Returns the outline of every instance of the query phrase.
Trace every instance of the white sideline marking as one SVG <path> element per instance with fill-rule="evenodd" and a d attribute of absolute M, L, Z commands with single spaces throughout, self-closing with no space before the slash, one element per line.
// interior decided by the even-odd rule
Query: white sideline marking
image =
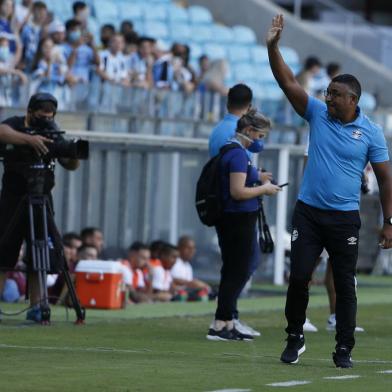
<path fill-rule="evenodd" d="M 251 392 L 251 389 L 223 389 L 219 390 L 209 391 L 210 392 Z"/>
<path fill-rule="evenodd" d="M 147 349 L 138 350 L 118 349 L 107 347 L 84 348 L 72 347 L 64 347 L 42 346 L 26 346 L 14 345 L 0 344 L 0 348 L 11 348 L 27 350 L 38 350 L 61 351 L 71 351 L 84 352 L 107 353 L 111 353 L 115 352 L 122 353 L 144 353 L 151 351 Z"/>
<path fill-rule="evenodd" d="M 331 380 L 337 380 L 354 379 L 362 377 L 359 375 L 344 375 L 342 376 L 336 376 L 324 377 L 324 379 Z"/>
<path fill-rule="evenodd" d="M 386 370 L 382 371 L 378 371 L 377 373 L 384 374 L 392 374 L 392 370 Z"/>
<path fill-rule="evenodd" d="M 281 382 L 266 384 L 266 386 L 279 387 L 288 387 L 300 385 L 310 384 L 312 382 L 310 381 L 298 381 L 292 380 L 294 381 Z"/>

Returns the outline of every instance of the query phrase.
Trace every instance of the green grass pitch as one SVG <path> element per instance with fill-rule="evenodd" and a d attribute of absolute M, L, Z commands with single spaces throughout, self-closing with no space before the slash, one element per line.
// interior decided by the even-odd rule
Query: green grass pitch
<path fill-rule="evenodd" d="M 334 334 L 324 330 L 328 314 L 327 299 L 323 287 L 312 287 L 308 315 L 319 328 L 319 332 L 306 334 L 307 349 L 297 365 L 283 365 L 278 360 L 284 345 L 284 288 L 261 287 L 276 293 L 265 297 L 241 300 L 239 308 L 245 321 L 262 331 L 262 335 L 253 342 L 209 342 L 205 337 L 214 309 L 214 303 L 177 303 L 131 306 L 121 311 L 87 310 L 87 323 L 83 326 L 73 326 L 74 313 L 70 311 L 70 321 L 66 321 L 66 314 L 64 308 L 52 308 L 52 326 L 33 325 L 24 321 L 22 316 L 4 317 L 0 325 L 0 391 L 117 391 L 198 392 L 232 390 L 253 391 L 295 390 L 300 391 L 392 392 L 392 278 L 359 277 L 358 324 L 366 329 L 365 333 L 357 334 L 357 345 L 353 353 L 354 368 L 349 370 L 334 369 L 331 356 L 334 346 Z M 283 387 L 267 385 L 290 381 L 308 381 L 306 385 Z M 17 311 L 22 305 L 0 305 L 4 311 Z M 340 376 L 357 376 L 356 378 L 326 379 Z"/>

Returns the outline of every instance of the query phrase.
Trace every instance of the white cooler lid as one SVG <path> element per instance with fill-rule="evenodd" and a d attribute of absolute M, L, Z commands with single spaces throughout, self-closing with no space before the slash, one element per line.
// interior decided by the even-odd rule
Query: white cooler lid
<path fill-rule="evenodd" d="M 101 273 L 115 274 L 116 273 L 122 273 L 124 267 L 121 262 L 117 261 L 95 260 L 82 260 L 78 262 L 75 272 Z"/>

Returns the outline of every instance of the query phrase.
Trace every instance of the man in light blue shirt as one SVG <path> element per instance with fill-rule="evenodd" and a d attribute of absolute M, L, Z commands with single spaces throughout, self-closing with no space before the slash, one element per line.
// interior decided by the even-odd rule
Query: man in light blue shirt
<path fill-rule="evenodd" d="M 303 329 L 309 297 L 308 286 L 318 258 L 325 247 L 330 257 L 336 292 L 336 346 L 332 358 L 337 368 L 349 368 L 353 366 L 351 359 L 351 351 L 355 343 L 354 335 L 357 305 L 355 272 L 358 255 L 358 242 L 360 225 L 359 208 L 359 197 L 362 172 L 369 160 L 376 175 L 380 191 L 380 199 L 385 220 L 380 239 L 380 244 L 384 249 L 392 247 L 392 180 L 386 143 L 381 129 L 360 112 L 358 104 L 361 93 L 361 85 L 353 75 L 345 74 L 334 77 L 325 92 L 326 104 L 308 96 L 284 61 L 278 48 L 278 43 L 283 29 L 283 15 L 276 15 L 266 38 L 271 69 L 277 81 L 297 113 L 309 122 L 310 136 L 308 159 L 300 192 L 293 216 L 293 227 L 291 245 L 291 266 L 285 313 L 287 321 L 287 345 L 280 358 L 284 363 L 297 363 L 300 355 L 306 350 Z"/>

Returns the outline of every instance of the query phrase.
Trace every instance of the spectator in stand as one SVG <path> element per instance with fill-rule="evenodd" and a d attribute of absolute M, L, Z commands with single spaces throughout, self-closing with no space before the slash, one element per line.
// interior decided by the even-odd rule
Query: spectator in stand
<path fill-rule="evenodd" d="M 199 67 L 196 78 L 197 86 L 197 87 L 199 91 L 204 92 L 205 90 L 205 86 L 201 81 L 206 73 L 210 66 L 210 60 L 208 56 L 204 54 L 199 57 L 198 62 Z"/>
<path fill-rule="evenodd" d="M 189 93 L 193 92 L 195 88 L 195 74 L 189 64 L 189 55 L 190 51 L 188 46 L 178 43 L 174 43 L 171 50 L 173 57 L 172 61 L 174 73 L 174 79 L 175 83 L 173 87 L 174 90 L 180 90 Z"/>
<path fill-rule="evenodd" d="M 174 75 L 174 71 L 172 61 L 173 59 L 170 51 L 166 44 L 163 41 L 159 40 L 154 44 L 154 52 L 153 52 L 155 60 L 152 71 L 153 76 L 154 86 L 161 89 L 170 89 L 173 87 Z"/>
<path fill-rule="evenodd" d="M 152 298 L 156 301 L 166 302 L 170 301 L 174 298 L 175 292 L 175 287 L 171 273 L 171 269 L 175 263 L 178 255 L 178 251 L 176 247 L 170 244 L 163 244 L 159 255 L 161 261 L 150 262 L 151 267 L 152 281 L 152 287 L 153 293 Z"/>
<path fill-rule="evenodd" d="M 12 271 L 6 272 L 5 276 L 6 278 L 4 285 L 3 291 L 0 296 L 1 300 L 8 303 L 17 302 L 20 300 L 22 300 L 26 293 L 26 275 L 23 271 L 26 267 L 23 261 L 24 251 L 24 246 L 22 246 L 19 254 L 18 261 L 15 267 L 16 270 Z"/>
<path fill-rule="evenodd" d="M 200 81 L 200 85 L 204 86 L 204 90 L 223 95 L 227 95 L 228 89 L 224 83 L 228 70 L 226 61 L 222 59 L 218 59 L 211 62 L 210 66 L 204 74 Z"/>
<path fill-rule="evenodd" d="M 137 52 L 138 46 L 139 35 L 135 32 L 129 32 L 124 35 L 125 44 L 124 51 L 124 55 L 126 58 L 128 63 L 130 61 L 130 57 L 135 53 Z"/>
<path fill-rule="evenodd" d="M 178 246 L 179 256 L 171 270 L 172 277 L 175 285 L 186 289 L 188 293 L 188 298 L 191 300 L 195 300 L 208 299 L 208 295 L 211 291 L 211 287 L 206 283 L 198 279 L 194 279 L 193 270 L 191 263 L 196 251 L 195 241 L 190 236 L 181 236 L 178 242 Z"/>
<path fill-rule="evenodd" d="M 19 37 L 17 33 L 18 32 L 16 24 L 13 19 L 13 10 L 14 4 L 13 0 L 0 0 L 0 33 L 2 32 L 10 34 L 9 39 L 9 45 L 11 53 L 14 55 L 15 60 L 15 64 L 18 64 L 21 58 L 22 54 L 22 46 Z"/>
<path fill-rule="evenodd" d="M 145 271 L 148 267 L 150 258 L 151 256 L 149 246 L 141 242 L 134 242 L 130 247 L 128 253 L 128 259 L 122 261 L 122 262 L 129 272 L 125 281 L 128 287 L 128 298 L 132 303 L 151 302 L 151 291 L 145 277 Z"/>
<path fill-rule="evenodd" d="M 329 78 L 331 80 L 335 77 L 341 74 L 341 65 L 337 63 L 332 62 L 328 64 L 327 63 L 326 71 Z"/>
<path fill-rule="evenodd" d="M 11 77 L 12 81 L 16 78 L 16 81 L 23 84 L 27 82 L 27 78 L 25 74 L 20 70 L 16 69 L 17 61 L 16 56 L 11 52 L 9 42 L 13 36 L 8 33 L 0 32 L 0 77 L 2 80 L 1 84 L 3 87 L 6 80 L 2 77 L 6 76 Z"/>
<path fill-rule="evenodd" d="M 134 26 L 132 22 L 128 20 L 124 20 L 121 24 L 120 28 L 120 32 L 123 36 L 127 36 L 125 35 L 130 34 L 135 33 Z"/>
<path fill-rule="evenodd" d="M 98 252 L 95 246 L 89 245 L 82 245 L 79 249 L 78 247 L 77 256 L 77 262 L 81 261 L 82 260 L 97 260 L 98 258 Z"/>
<path fill-rule="evenodd" d="M 70 258 L 73 263 L 76 263 L 78 259 L 77 254 L 78 254 L 78 250 L 82 247 L 82 240 L 80 236 L 76 233 L 74 232 L 70 232 L 63 235 L 63 244 L 69 248 L 70 252 Z"/>
<path fill-rule="evenodd" d="M 65 84 L 68 70 L 68 66 L 62 53 L 55 49 L 54 41 L 48 37 L 40 40 L 32 65 L 32 79 L 37 82 L 37 87 L 36 92 L 47 92 L 55 94 L 57 86 L 61 86 Z"/>
<path fill-rule="evenodd" d="M 73 12 L 73 18 L 81 23 L 81 25 L 83 32 L 88 31 L 88 20 L 90 16 L 90 11 L 89 7 L 85 2 L 81 1 L 75 1 L 72 6 Z"/>
<path fill-rule="evenodd" d="M 21 31 L 24 26 L 28 21 L 31 15 L 32 10 L 33 0 L 22 0 L 21 4 L 16 4 L 14 13 L 15 17 L 15 21 L 17 25 L 17 31 Z"/>
<path fill-rule="evenodd" d="M 45 34 L 45 28 L 47 24 L 48 18 L 48 12 L 47 7 L 45 3 L 41 1 L 36 1 L 38 2 L 33 3 L 32 10 L 32 16 L 31 20 L 26 23 L 23 28 L 21 34 L 21 38 L 23 46 L 23 58 L 24 68 L 27 72 L 31 72 L 33 63 L 38 47 L 40 40 Z"/>
<path fill-rule="evenodd" d="M 303 69 L 296 77 L 298 82 L 308 94 L 315 96 L 317 93 L 314 81 L 315 81 L 315 76 L 320 72 L 322 65 L 320 61 L 317 57 L 308 57 L 305 61 Z"/>
<path fill-rule="evenodd" d="M 94 247 L 97 251 L 99 258 L 103 250 L 104 244 L 104 239 L 102 231 L 98 228 L 94 227 L 86 227 L 81 231 L 81 235 L 80 235 L 82 242 L 83 246 L 85 246 Z"/>
<path fill-rule="evenodd" d="M 97 71 L 98 75 L 105 81 L 126 86 L 130 85 L 129 84 L 129 76 L 126 59 L 123 53 L 125 45 L 123 34 L 117 33 L 111 37 L 109 49 L 103 50 L 99 52 L 100 58 L 100 65 Z"/>
<path fill-rule="evenodd" d="M 73 19 L 66 22 L 66 42 L 63 47 L 64 49 L 64 53 L 69 69 L 69 74 L 67 78 L 68 82 L 72 85 L 78 83 L 87 83 L 90 78 L 90 72 L 92 71 L 93 67 L 99 65 L 99 56 L 94 46 L 86 44 L 85 39 L 82 35 L 82 27 L 79 21 Z"/>
<path fill-rule="evenodd" d="M 101 45 L 100 49 L 108 49 L 111 37 L 116 33 L 115 27 L 111 24 L 105 24 L 101 27 L 100 32 L 100 37 Z"/>
<path fill-rule="evenodd" d="M 65 26 L 61 21 L 55 20 L 49 24 L 48 29 L 48 33 L 50 37 L 53 41 L 55 45 L 56 50 L 61 51 L 62 54 L 63 52 L 63 44 L 65 43 L 65 39 L 66 35 L 65 36 L 66 29 L 65 31 Z"/>
<path fill-rule="evenodd" d="M 138 48 L 137 52 L 132 55 L 129 60 L 129 66 L 130 78 L 132 86 L 142 88 L 148 88 L 152 87 L 153 83 L 152 72 L 152 67 L 154 62 L 153 51 L 153 47 L 155 43 L 154 39 L 147 37 L 140 37 L 138 43 Z"/>

